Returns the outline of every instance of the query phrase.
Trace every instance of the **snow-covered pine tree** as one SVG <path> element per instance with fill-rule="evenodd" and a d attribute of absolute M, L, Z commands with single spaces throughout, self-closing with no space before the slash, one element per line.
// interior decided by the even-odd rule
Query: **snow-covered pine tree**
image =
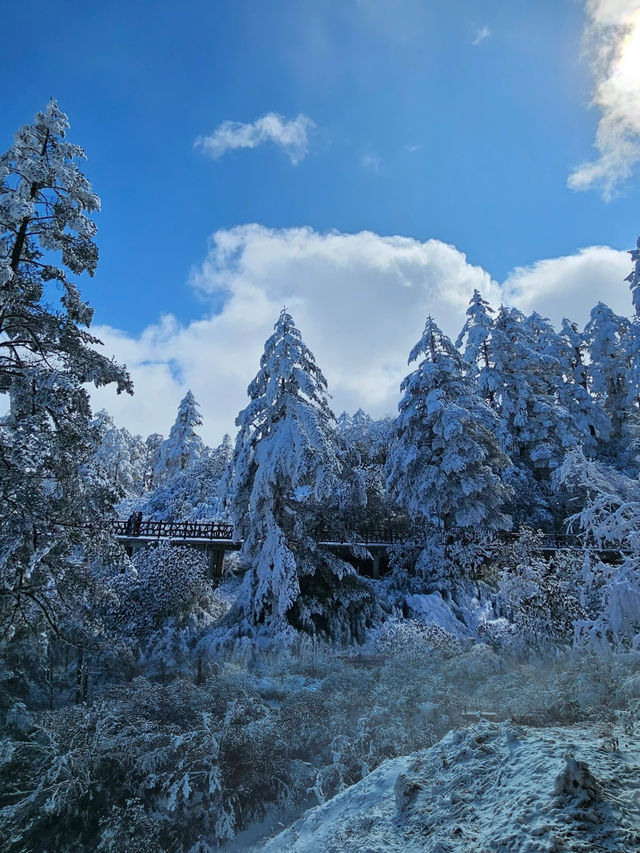
<path fill-rule="evenodd" d="M 493 365 L 490 369 L 491 385 L 494 395 L 492 404 L 499 418 L 498 434 L 503 451 L 510 457 L 514 467 L 506 472 L 507 480 L 516 489 L 511 510 L 516 523 L 543 524 L 548 525 L 554 522 L 549 475 L 560 465 L 566 451 L 579 442 L 578 430 L 569 411 L 560 403 L 558 389 L 564 381 L 562 366 L 556 355 L 560 340 L 547 321 L 535 314 L 528 318 L 516 309 L 502 306 L 497 315 L 491 337 Z"/>
<path fill-rule="evenodd" d="M 0 157 L 0 392 L 8 397 L 8 413 L 0 423 L 0 506 L 3 522 L 0 532 L 0 599 L 2 636 L 6 639 L 26 628 L 45 633 L 57 632 L 65 616 L 73 615 L 79 628 L 91 598 L 92 582 L 83 559 L 93 544 L 85 527 L 101 511 L 99 495 L 92 494 L 82 466 L 89 466 L 95 446 L 90 425 L 91 415 L 85 383 L 116 384 L 118 391 L 131 391 L 131 382 L 125 370 L 95 350 L 96 339 L 87 331 L 93 315 L 69 274 L 93 273 L 99 256 L 93 238 L 97 229 L 87 214 L 99 209 L 99 201 L 75 162 L 84 156 L 82 149 L 65 141 L 68 120 L 52 100 L 44 113 L 37 113 L 33 124 L 20 128 L 10 149 Z"/>
<path fill-rule="evenodd" d="M 533 472 L 539 479 L 543 479 L 560 464 L 566 450 L 577 443 L 576 432 L 568 411 L 559 403 L 557 389 L 562 377 L 561 364 L 552 351 L 556 344 L 549 344 L 549 333 L 556 334 L 538 314 L 528 318 L 516 309 L 503 306 L 498 313 L 493 332 L 493 348 L 496 397 L 496 407 L 500 422 L 500 435 L 502 447 L 516 466 Z"/>
<path fill-rule="evenodd" d="M 559 334 L 559 345 L 555 349 L 555 355 L 559 362 L 562 370 L 562 376 L 557 385 L 558 397 L 559 402 L 571 415 L 584 450 L 590 455 L 595 455 L 599 441 L 608 437 L 610 427 L 608 419 L 602 408 L 590 394 L 588 385 L 587 342 L 584 333 L 580 332 L 576 323 L 565 318 L 562 322 L 562 328 Z"/>
<path fill-rule="evenodd" d="M 557 333 L 549 321 L 534 312 L 523 321 L 531 334 L 532 345 L 536 353 L 545 357 L 545 375 L 547 383 L 555 389 L 555 413 L 560 435 L 564 435 L 563 447 L 574 446 L 579 443 L 593 452 L 596 446 L 595 438 L 608 434 L 607 418 L 589 393 L 583 354 L 586 349 L 584 336 L 579 335 L 576 325 L 564 320 L 561 334 Z M 554 467 L 561 463 L 559 456 L 554 462 Z"/>
<path fill-rule="evenodd" d="M 382 528 L 387 525 L 394 514 L 395 508 L 386 491 L 385 465 L 394 425 L 393 419 L 389 417 L 374 420 L 360 408 L 351 416 L 345 412 L 339 416 L 337 423 L 337 431 L 342 447 L 341 455 L 350 474 L 350 490 L 346 492 L 343 511 L 352 530 L 363 531 L 367 528 Z"/>
<path fill-rule="evenodd" d="M 231 457 L 232 449 L 230 436 L 224 435 L 221 445 L 214 449 L 204 446 L 199 456 L 183 470 L 173 474 L 133 504 L 123 505 L 124 515 L 133 509 L 141 511 L 143 515 L 158 520 L 181 521 L 212 521 L 220 518 L 223 512 L 224 496 L 220 491 L 220 483 Z"/>
<path fill-rule="evenodd" d="M 94 463 L 112 485 L 120 499 L 138 497 L 143 492 L 146 458 L 146 448 L 141 436 L 133 436 L 124 428 L 117 428 L 106 411 L 102 410 L 96 414 L 93 423 L 100 435 L 100 444 L 94 456 Z"/>
<path fill-rule="evenodd" d="M 145 439 L 145 457 L 143 481 L 143 491 L 149 491 L 156 485 L 154 473 L 158 465 L 160 458 L 161 449 L 164 442 L 164 436 L 159 433 L 152 433 Z"/>
<path fill-rule="evenodd" d="M 630 251 L 633 267 L 632 271 L 626 278 L 632 292 L 632 299 L 635 313 L 631 321 L 627 337 L 627 349 L 629 361 L 628 378 L 629 393 L 628 402 L 628 408 L 636 413 L 640 404 L 640 237 L 638 237 L 636 249 Z"/>
<path fill-rule="evenodd" d="M 463 358 L 471 371 L 476 377 L 479 392 L 483 398 L 490 402 L 494 400 L 494 392 L 491 381 L 491 369 L 493 361 L 491 354 L 491 335 L 494 322 L 494 311 L 487 301 L 483 299 L 478 290 L 475 289 L 466 312 L 467 319 L 456 341 L 456 348 L 463 350 Z"/>
<path fill-rule="evenodd" d="M 177 415 L 168 437 L 163 443 L 160 449 L 159 458 L 154 474 L 154 483 L 162 483 L 180 472 L 184 471 L 195 463 L 203 452 L 204 444 L 196 430 L 202 423 L 198 405 L 190 389 L 179 404 Z"/>
<path fill-rule="evenodd" d="M 500 509 L 509 497 L 509 490 L 502 482 L 501 473 L 508 464 L 495 436 L 498 426 L 496 415 L 480 397 L 471 378 L 465 375 L 465 366 L 461 355 L 429 316 L 422 336 L 409 355 L 409 363 L 421 359 L 416 369 L 406 377 L 401 386 L 404 395 L 399 405 L 394 438 L 387 465 L 389 487 L 398 502 L 413 518 L 449 535 L 455 530 L 492 531 L 510 527 L 510 522 Z"/>
<path fill-rule="evenodd" d="M 247 389 L 251 402 L 235 419 L 239 432 L 224 487 L 236 537 L 244 540 L 241 556 L 248 568 L 234 614 L 241 620 L 240 632 L 252 634 L 261 631 L 270 636 L 291 634 L 291 626 L 348 640 L 359 631 L 358 615 L 350 612 L 355 597 L 369 598 L 350 567 L 318 546 L 312 536 L 324 519 L 323 504 L 330 499 L 341 472 L 334 431 L 334 417 L 329 406 L 326 380 L 286 309 L 282 309 L 273 335 L 266 341 L 258 373 Z"/>
<path fill-rule="evenodd" d="M 633 268 L 630 274 L 624 280 L 629 282 L 629 286 L 632 293 L 632 300 L 636 316 L 640 316 L 640 237 L 638 237 L 637 244 L 635 249 L 630 250 L 631 259 L 633 263 Z"/>
<path fill-rule="evenodd" d="M 589 352 L 590 360 L 589 369 L 590 389 L 595 398 L 602 406 L 610 422 L 609 455 L 619 455 L 625 443 L 625 427 L 628 421 L 630 392 L 628 375 L 629 367 L 628 339 L 629 321 L 625 318 L 615 314 L 606 304 L 599 302 L 591 311 L 590 319 L 585 328 L 585 335 L 589 343 Z"/>

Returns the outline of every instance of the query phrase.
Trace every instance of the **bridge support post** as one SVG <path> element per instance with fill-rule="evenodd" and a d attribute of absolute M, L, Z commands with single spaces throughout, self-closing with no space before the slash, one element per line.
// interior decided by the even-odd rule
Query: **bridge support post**
<path fill-rule="evenodd" d="M 380 577 L 380 560 L 381 562 L 380 554 L 376 553 L 373 557 L 372 577 L 376 579 Z"/>
<path fill-rule="evenodd" d="M 208 548 L 209 568 L 209 574 L 211 578 L 222 578 L 224 571 L 224 565 L 225 551 L 221 548 Z"/>
<path fill-rule="evenodd" d="M 134 542 L 130 541 L 124 545 L 125 550 L 128 556 L 131 558 L 139 551 L 144 548 L 147 543 L 143 542 Z"/>

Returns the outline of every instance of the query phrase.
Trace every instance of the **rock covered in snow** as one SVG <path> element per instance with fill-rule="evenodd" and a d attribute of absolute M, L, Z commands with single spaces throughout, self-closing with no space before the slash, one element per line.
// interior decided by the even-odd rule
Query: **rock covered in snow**
<path fill-rule="evenodd" d="M 570 753 L 566 758 L 566 763 L 564 769 L 556 778 L 554 789 L 556 795 L 572 798 L 582 801 L 599 800 L 601 792 L 601 785 L 590 770 L 588 764 L 584 761 L 578 761 Z"/>

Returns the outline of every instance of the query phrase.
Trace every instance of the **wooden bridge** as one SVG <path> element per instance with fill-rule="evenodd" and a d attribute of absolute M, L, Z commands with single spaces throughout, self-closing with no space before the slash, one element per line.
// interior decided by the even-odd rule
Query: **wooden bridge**
<path fill-rule="evenodd" d="M 133 516 L 127 520 L 115 520 L 110 523 L 111 529 L 130 555 L 147 545 L 163 541 L 178 545 L 188 545 L 205 551 L 208 555 L 211 577 L 221 577 L 224 569 L 224 558 L 227 551 L 240 550 L 243 540 L 234 539 L 232 524 L 223 521 L 201 522 L 178 522 L 143 520 Z M 371 575 L 378 578 L 384 569 L 383 564 L 387 548 L 409 538 L 407 530 L 403 527 L 386 526 L 382 527 L 364 527 L 356 532 L 334 531 L 324 528 L 314 531 L 314 538 L 319 544 L 334 551 L 350 551 L 359 547 L 364 548 L 371 553 Z M 360 563 L 368 562 L 363 558 Z"/>
<path fill-rule="evenodd" d="M 233 538 L 233 524 L 223 521 L 201 522 L 181 522 L 131 519 L 127 520 L 115 520 L 111 522 L 112 529 L 118 539 L 135 541 L 148 540 L 168 540 L 192 543 L 205 542 L 217 542 L 240 547 L 241 541 Z M 403 525 L 381 527 L 361 527 L 356 531 L 337 531 L 326 528 L 318 528 L 314 533 L 314 538 L 322 545 L 358 545 L 387 547 L 414 537 L 415 532 Z"/>
<path fill-rule="evenodd" d="M 224 521 L 198 522 L 182 522 L 147 520 L 130 518 L 129 520 L 114 520 L 110 523 L 112 531 L 121 542 L 142 544 L 151 541 L 169 541 L 186 544 L 214 544 L 226 550 L 239 550 L 243 541 L 234 538 L 232 523 Z M 424 529 L 401 522 L 382 526 L 359 526 L 355 530 L 335 529 L 321 527 L 312 532 L 313 537 L 318 543 L 328 547 L 346 547 L 387 548 L 397 544 L 414 542 L 418 545 L 425 541 L 426 533 Z M 585 548 L 584 544 L 576 534 L 541 533 L 535 546 L 542 551 L 556 551 L 568 548 Z M 496 536 L 496 542 L 515 543 L 521 532 L 502 532 Z M 606 551 L 605 547 L 587 546 L 589 550 Z"/>
<path fill-rule="evenodd" d="M 202 541 L 210 542 L 233 543 L 233 525 L 229 523 L 220 521 L 204 522 L 183 522 L 144 520 L 131 517 L 128 521 L 116 520 L 111 522 L 112 529 L 118 539 L 122 541 L 130 539 L 134 541 L 149 540 L 178 540 L 191 543 Z"/>
<path fill-rule="evenodd" d="M 234 538 L 233 524 L 223 521 L 193 522 L 153 521 L 132 516 L 129 520 L 114 520 L 109 523 L 114 534 L 130 554 L 150 544 L 163 541 L 178 545 L 184 545 L 204 550 L 208 556 L 211 577 L 221 577 L 223 573 L 225 552 L 239 550 L 242 546 L 242 540 Z M 426 531 L 399 520 L 398 524 L 375 527 L 362 527 L 353 531 L 319 528 L 313 532 L 313 538 L 319 544 L 345 556 L 356 563 L 357 570 L 376 578 L 383 574 L 387 563 L 387 550 L 394 545 L 402 543 L 420 545 L 425 543 Z M 594 545 L 585 545 L 576 534 L 542 533 L 533 548 L 546 557 L 552 557 L 556 552 L 569 548 L 578 548 L 595 552 L 606 562 L 616 562 L 627 552 Z M 503 544 L 516 542 L 520 534 L 516 532 L 505 532 L 498 535 L 493 543 L 487 546 L 488 553 Z M 359 548 L 366 549 L 370 556 L 357 557 Z"/>
<path fill-rule="evenodd" d="M 223 577 L 225 552 L 240 549 L 242 542 L 233 539 L 233 525 L 223 521 L 201 522 L 183 522 L 143 520 L 133 515 L 127 520 L 115 520 L 111 522 L 111 528 L 117 538 L 123 545 L 130 556 L 136 551 L 153 543 L 166 542 L 179 545 L 186 545 L 206 552 L 209 563 L 209 572 L 211 577 Z"/>

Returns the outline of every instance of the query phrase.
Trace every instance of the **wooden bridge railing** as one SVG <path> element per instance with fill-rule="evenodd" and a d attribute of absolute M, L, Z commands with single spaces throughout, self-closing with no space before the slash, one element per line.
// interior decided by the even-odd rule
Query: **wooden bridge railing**
<path fill-rule="evenodd" d="M 111 524 L 113 532 L 119 537 L 138 537 L 162 539 L 163 538 L 192 540 L 196 539 L 211 540 L 233 540 L 233 524 L 218 521 L 210 522 L 176 522 L 130 519 L 128 520 L 114 520 Z"/>
<path fill-rule="evenodd" d="M 341 545 L 356 545 L 360 544 L 364 546 L 378 544 L 392 545 L 405 541 L 411 537 L 411 531 L 404 528 L 388 527 L 363 527 L 353 531 L 333 530 L 326 528 L 321 528 L 315 531 L 313 536 L 316 541 L 326 543 L 333 543 Z"/>
<path fill-rule="evenodd" d="M 186 541 L 202 540 L 209 541 L 233 541 L 233 524 L 223 521 L 201 522 L 177 522 L 144 520 L 131 518 L 127 520 L 116 520 L 109 522 L 112 530 L 120 538 L 182 539 Z M 424 543 L 426 534 L 425 530 L 401 522 L 397 524 L 384 526 L 362 527 L 351 531 L 326 528 L 318 528 L 311 533 L 317 542 L 348 546 L 355 545 L 369 546 L 378 545 L 392 545 L 402 543 L 420 545 Z M 584 544 L 578 536 L 573 534 L 543 533 L 535 545 L 542 550 L 554 550 L 572 547 L 584 548 Z M 490 547 L 499 547 L 499 543 L 515 543 L 519 537 L 519 532 L 504 532 L 499 534 Z M 606 551 L 606 547 L 591 546 L 590 550 Z"/>

